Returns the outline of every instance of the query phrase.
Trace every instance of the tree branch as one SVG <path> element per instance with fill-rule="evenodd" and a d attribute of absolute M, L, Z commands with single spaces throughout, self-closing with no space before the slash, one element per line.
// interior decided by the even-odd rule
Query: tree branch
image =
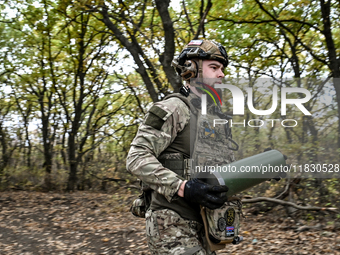
<path fill-rule="evenodd" d="M 173 24 L 169 13 L 168 8 L 170 1 L 160 0 L 155 0 L 156 6 L 157 9 L 161 18 L 164 31 L 164 43 L 165 41 L 164 49 L 164 53 L 160 57 L 160 62 L 162 63 L 163 69 L 170 83 L 176 92 L 178 92 L 182 84 L 180 79 L 171 65 L 171 63 L 174 57 L 175 51 L 175 36 Z"/>
<path fill-rule="evenodd" d="M 208 2 L 205 10 L 202 17 L 201 18 L 200 24 L 195 36 L 193 39 L 198 39 L 199 35 L 201 32 L 202 30 L 203 32 L 203 37 L 204 35 L 204 22 L 212 6 L 212 4 L 211 0 L 208 0 Z"/>
<path fill-rule="evenodd" d="M 242 203 L 250 203 L 263 202 L 263 201 L 275 203 L 280 204 L 286 206 L 290 206 L 300 210 L 304 210 L 323 211 L 329 211 L 335 213 L 339 213 L 339 212 L 338 208 L 329 207 L 325 207 L 307 206 L 301 206 L 294 203 L 281 200 L 273 198 L 261 197 L 256 197 L 258 198 L 248 199 L 244 199 L 243 198 Z"/>
<path fill-rule="evenodd" d="M 261 10 L 262 10 L 268 15 L 281 27 L 290 33 L 301 45 L 302 46 L 318 61 L 326 65 L 328 65 L 327 61 L 326 61 L 323 59 L 314 54 L 313 50 L 308 46 L 303 43 L 300 38 L 295 35 L 292 30 L 283 24 L 281 20 L 278 19 L 272 14 L 267 10 L 265 9 L 263 5 L 259 0 L 255 0 L 256 2 L 259 6 Z"/>
<path fill-rule="evenodd" d="M 153 102 L 157 102 L 158 100 L 158 96 L 153 84 L 141 59 L 140 59 L 137 47 L 127 39 L 115 24 L 110 20 L 107 7 L 105 5 L 100 12 L 103 16 L 102 22 L 112 31 L 114 35 L 120 42 L 130 53 L 134 59 L 138 67 L 136 70 L 141 76 L 143 80 Z"/>
<path fill-rule="evenodd" d="M 182 3 L 184 12 L 187 20 L 189 24 L 190 30 L 192 34 L 195 34 L 193 27 L 193 26 L 190 19 L 186 8 L 185 1 L 183 0 Z"/>

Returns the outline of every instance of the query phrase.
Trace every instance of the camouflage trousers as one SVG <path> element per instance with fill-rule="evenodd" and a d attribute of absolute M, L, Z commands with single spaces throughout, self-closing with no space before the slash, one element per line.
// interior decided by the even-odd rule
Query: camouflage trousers
<path fill-rule="evenodd" d="M 154 211 L 148 210 L 146 213 L 146 231 L 148 244 L 151 254 L 158 255 L 172 254 L 173 255 L 215 255 L 215 252 L 209 252 L 205 245 L 204 228 L 201 223 L 194 221 L 186 220 L 180 217 L 180 215 L 173 211 L 168 209 Z"/>

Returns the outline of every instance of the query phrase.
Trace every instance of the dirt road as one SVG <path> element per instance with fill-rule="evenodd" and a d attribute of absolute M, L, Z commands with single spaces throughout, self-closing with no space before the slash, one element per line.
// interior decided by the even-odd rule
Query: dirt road
<path fill-rule="evenodd" d="M 144 220 L 132 216 L 128 211 L 129 205 L 134 196 L 123 189 L 115 194 L 107 194 L 86 192 L 64 193 L 45 193 L 20 191 L 12 192 L 0 192 L 0 254 L 7 255 L 30 254 L 34 255 L 91 254 L 149 254 L 144 231 Z M 242 224 L 241 234 L 245 239 L 242 244 L 229 246 L 224 250 L 217 253 L 221 255 L 228 254 L 340 254 L 340 234 L 330 225 L 303 232 L 296 232 L 297 224 L 292 220 L 273 214 L 266 216 L 248 216 Z"/>

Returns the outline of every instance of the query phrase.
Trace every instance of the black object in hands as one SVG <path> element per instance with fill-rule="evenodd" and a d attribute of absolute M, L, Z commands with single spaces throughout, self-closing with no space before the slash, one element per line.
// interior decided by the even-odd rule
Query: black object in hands
<path fill-rule="evenodd" d="M 228 200 L 227 195 L 223 194 L 229 190 L 227 186 L 223 185 L 211 185 L 204 182 L 195 178 L 186 182 L 184 190 L 184 197 L 188 202 L 193 203 L 199 204 L 206 207 L 210 209 L 216 209 L 222 206 Z"/>

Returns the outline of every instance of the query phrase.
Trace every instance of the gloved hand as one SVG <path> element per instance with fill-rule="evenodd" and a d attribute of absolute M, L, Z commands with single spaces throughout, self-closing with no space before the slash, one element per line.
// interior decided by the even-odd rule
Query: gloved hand
<path fill-rule="evenodd" d="M 226 195 L 222 196 L 222 193 L 226 192 L 229 190 L 227 186 L 223 185 L 219 186 L 211 185 L 204 182 L 195 178 L 186 182 L 184 190 L 184 197 L 188 202 L 192 203 L 196 203 L 209 208 L 210 209 L 216 209 L 222 206 L 228 199 Z"/>

